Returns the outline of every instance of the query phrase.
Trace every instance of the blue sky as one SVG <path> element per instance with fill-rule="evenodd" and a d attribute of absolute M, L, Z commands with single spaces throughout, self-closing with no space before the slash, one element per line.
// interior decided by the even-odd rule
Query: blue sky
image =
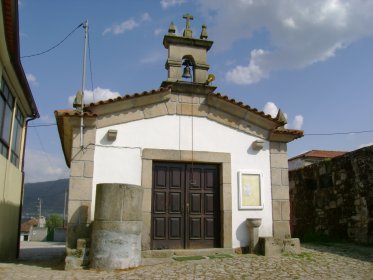
<path fill-rule="evenodd" d="M 277 0 L 189 0 L 77 1 L 19 0 L 21 55 L 30 55 L 47 49 L 57 43 L 84 20 L 89 20 L 90 52 L 93 78 L 91 83 L 89 61 L 87 66 L 86 93 L 87 98 L 94 92 L 95 100 L 158 88 L 167 75 L 164 66 L 167 54 L 161 42 L 172 20 L 180 34 L 186 25 L 181 16 L 188 12 L 195 17 L 191 24 L 194 37 L 199 37 L 202 23 L 206 23 L 209 39 L 215 42 L 208 54 L 209 72 L 216 75 L 216 91 L 271 114 L 276 114 L 279 107 L 287 115 L 289 128 L 304 129 L 306 136 L 289 144 L 288 149 L 290 157 L 312 149 L 351 151 L 373 143 L 373 133 L 361 133 L 326 136 L 312 136 L 307 134 L 373 130 L 373 28 L 373 1 L 355 0 Z M 79 28 L 59 47 L 44 55 L 21 59 L 41 115 L 40 119 L 29 124 L 34 125 L 55 122 L 53 110 L 71 108 L 71 99 L 81 87 L 84 33 L 83 28 Z M 53 180 L 68 177 L 68 170 L 65 164 L 56 126 L 29 128 L 28 133 L 26 159 L 26 182 Z"/>

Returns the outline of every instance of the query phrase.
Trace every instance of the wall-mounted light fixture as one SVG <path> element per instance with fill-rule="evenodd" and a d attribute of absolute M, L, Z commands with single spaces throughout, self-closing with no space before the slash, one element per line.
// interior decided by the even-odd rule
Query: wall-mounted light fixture
<path fill-rule="evenodd" d="M 117 137 L 117 130 L 114 130 L 110 129 L 109 131 L 108 129 L 107 136 L 107 140 L 111 141 L 115 141 Z"/>
<path fill-rule="evenodd" d="M 252 144 L 253 151 L 254 150 L 259 150 L 263 149 L 264 145 L 264 141 L 262 140 L 255 140 Z"/>

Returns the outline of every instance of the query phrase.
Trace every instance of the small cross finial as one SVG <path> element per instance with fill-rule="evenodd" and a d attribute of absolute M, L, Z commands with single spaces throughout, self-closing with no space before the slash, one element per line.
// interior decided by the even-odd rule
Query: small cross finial
<path fill-rule="evenodd" d="M 183 15 L 183 18 L 186 19 L 186 27 L 183 34 L 184 37 L 192 37 L 192 30 L 190 28 L 190 20 L 193 20 L 194 19 L 193 16 L 188 13 Z"/>
<path fill-rule="evenodd" d="M 188 13 L 186 14 L 185 15 L 184 13 L 183 18 L 186 19 L 186 29 L 190 29 L 190 20 L 193 20 L 194 19 L 193 16 Z"/>

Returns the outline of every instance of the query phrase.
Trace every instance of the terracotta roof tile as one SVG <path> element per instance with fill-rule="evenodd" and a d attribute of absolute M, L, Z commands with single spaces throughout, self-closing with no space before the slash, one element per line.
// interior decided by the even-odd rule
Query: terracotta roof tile
<path fill-rule="evenodd" d="M 38 220 L 36 219 L 33 219 L 29 220 L 21 224 L 21 230 L 19 231 L 24 232 L 29 232 L 30 228 L 34 226 L 38 225 Z"/>
<path fill-rule="evenodd" d="M 290 160 L 292 160 L 298 158 L 304 158 L 308 157 L 319 158 L 332 158 L 340 156 L 345 154 L 348 152 L 340 151 L 335 151 L 317 150 L 312 150 L 294 157 L 289 159 Z"/>
<path fill-rule="evenodd" d="M 304 132 L 303 130 L 287 129 L 283 129 L 279 128 L 272 131 L 272 132 L 280 134 L 286 134 L 299 135 L 303 136 Z"/>
<path fill-rule="evenodd" d="M 148 91 L 144 91 L 141 93 L 136 93 L 129 95 L 120 96 L 116 98 L 113 99 L 103 100 L 93 103 L 91 103 L 85 108 L 88 109 L 90 108 L 88 107 L 94 107 L 94 106 L 106 104 L 115 102 L 117 101 L 130 99 L 139 97 L 144 96 L 155 94 L 166 91 L 168 91 L 172 88 L 170 87 L 160 87 L 159 89 L 155 89 Z"/>
<path fill-rule="evenodd" d="M 279 121 L 278 117 L 274 118 L 270 115 L 258 110 L 258 109 L 251 107 L 248 105 L 247 105 L 240 101 L 236 101 L 236 100 L 220 93 L 211 93 L 211 95 L 221 99 L 224 100 L 228 101 L 230 103 L 238 106 L 252 112 L 270 120 L 278 122 L 279 124 L 283 124 L 283 123 Z"/>
<path fill-rule="evenodd" d="M 329 151 L 317 150 L 313 150 L 307 153 L 306 154 L 307 157 L 317 157 L 332 158 L 346 154 L 346 152 L 338 151 Z"/>
<path fill-rule="evenodd" d="M 60 110 L 56 110 L 54 111 L 55 117 L 59 117 L 68 116 L 72 117 L 75 116 L 81 116 L 81 113 L 75 110 L 67 109 L 64 109 Z M 84 112 L 83 115 L 85 117 L 95 117 L 98 115 L 93 113 L 92 113 L 88 111 L 86 112 Z"/>

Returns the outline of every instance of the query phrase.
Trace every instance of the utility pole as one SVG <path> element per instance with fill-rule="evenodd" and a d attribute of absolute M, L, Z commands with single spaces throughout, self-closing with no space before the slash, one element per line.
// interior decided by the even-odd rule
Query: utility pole
<path fill-rule="evenodd" d="M 86 71 L 86 55 L 87 51 L 88 35 L 88 20 L 86 20 L 83 25 L 84 31 L 85 31 L 84 36 L 84 46 L 83 61 L 83 65 L 82 84 L 81 91 L 82 95 L 81 106 L 81 115 L 80 134 L 80 144 L 82 150 L 83 148 L 83 143 L 84 143 L 83 139 L 83 135 L 84 131 L 83 132 L 84 124 L 83 118 L 84 116 L 84 91 L 85 87 Z"/>
<path fill-rule="evenodd" d="M 66 209 L 67 195 L 67 189 L 65 189 L 65 194 L 64 205 L 63 220 L 63 227 L 65 228 L 66 213 Z"/>
<path fill-rule="evenodd" d="M 38 205 L 39 211 L 39 216 L 38 227 L 42 227 L 40 226 L 41 224 L 41 212 L 42 202 L 41 198 L 38 198 L 39 206 Z"/>

